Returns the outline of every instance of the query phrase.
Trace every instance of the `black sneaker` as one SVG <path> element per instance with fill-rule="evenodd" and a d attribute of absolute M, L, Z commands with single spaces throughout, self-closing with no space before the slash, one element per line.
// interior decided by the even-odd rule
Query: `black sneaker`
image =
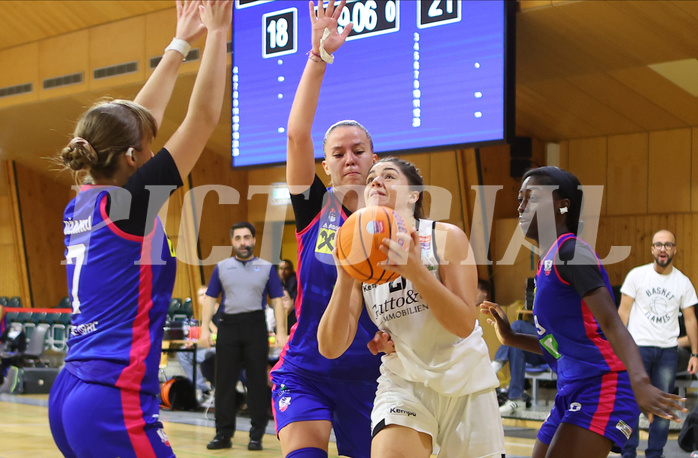
<path fill-rule="evenodd" d="M 207 449 L 215 450 L 216 449 L 232 448 L 232 442 L 230 437 L 220 433 L 217 433 L 213 440 L 207 444 Z"/>
<path fill-rule="evenodd" d="M 255 451 L 259 451 L 263 450 L 263 447 L 261 441 L 250 440 L 249 444 L 248 445 L 248 450 Z"/>

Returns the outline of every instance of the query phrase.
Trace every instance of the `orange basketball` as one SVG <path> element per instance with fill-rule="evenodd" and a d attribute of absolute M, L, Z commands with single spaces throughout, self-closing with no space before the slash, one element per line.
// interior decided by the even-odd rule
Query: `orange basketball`
<path fill-rule="evenodd" d="M 361 209 L 352 214 L 339 229 L 337 236 L 337 256 L 343 268 L 354 278 L 364 283 L 377 284 L 385 283 L 398 277 L 398 273 L 386 271 L 377 264 L 386 260 L 388 256 L 378 249 L 384 238 L 395 238 L 399 235 L 408 233 L 406 224 L 403 218 L 392 209 L 380 206 L 373 206 Z"/>

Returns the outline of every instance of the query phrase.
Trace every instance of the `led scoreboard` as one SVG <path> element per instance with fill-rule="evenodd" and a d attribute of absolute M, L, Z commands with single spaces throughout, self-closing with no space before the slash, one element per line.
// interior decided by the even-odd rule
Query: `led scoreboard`
<path fill-rule="evenodd" d="M 327 128 L 337 120 L 356 119 L 372 133 L 376 153 L 439 150 L 504 141 L 513 130 L 513 10 L 506 0 L 349 0 L 338 19 L 339 33 L 351 22 L 353 27 L 347 41 L 336 53 L 334 63 L 327 66 L 312 134 L 317 158 L 322 157 L 322 139 Z M 286 125 L 297 86 L 308 58 L 307 53 L 311 47 L 311 25 L 307 1 L 236 0 L 233 14 L 232 133 L 233 166 L 245 166 L 286 162 Z"/>

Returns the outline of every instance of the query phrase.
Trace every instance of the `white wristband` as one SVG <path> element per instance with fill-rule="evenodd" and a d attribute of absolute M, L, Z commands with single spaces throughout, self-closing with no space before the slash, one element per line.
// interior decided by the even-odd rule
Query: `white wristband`
<path fill-rule="evenodd" d="M 334 59 L 333 55 L 326 52 L 324 48 L 324 43 L 325 39 L 330 36 L 331 31 L 327 28 L 325 28 L 321 39 L 319 48 L 320 54 L 321 59 L 327 63 L 332 64 Z"/>
<path fill-rule="evenodd" d="M 176 51 L 183 55 L 185 60 L 192 46 L 185 40 L 174 37 L 170 44 L 165 48 L 165 52 L 172 50 Z"/>

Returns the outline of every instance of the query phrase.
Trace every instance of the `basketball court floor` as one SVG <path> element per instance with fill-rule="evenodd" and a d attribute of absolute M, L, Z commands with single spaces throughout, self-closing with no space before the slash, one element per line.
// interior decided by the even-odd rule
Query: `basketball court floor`
<path fill-rule="evenodd" d="M 0 458 L 21 457 L 29 456 L 34 457 L 58 458 L 62 456 L 55 447 L 49 428 L 47 414 L 48 395 L 18 395 L 0 394 Z M 233 440 L 233 449 L 215 450 L 206 450 L 206 444 L 215 436 L 215 427 L 210 415 L 208 420 L 202 412 L 176 412 L 162 411 L 161 417 L 171 444 L 177 456 L 190 458 L 230 456 L 248 458 L 282 457 L 280 445 L 273 432 L 273 422 L 270 423 L 263 441 L 264 451 L 247 451 L 249 419 L 242 415 L 238 417 L 238 431 Z M 531 455 L 536 434 L 542 421 L 520 418 L 504 418 L 504 423 L 507 457 L 527 457 Z M 678 430 L 672 430 L 665 452 L 665 458 L 685 458 L 690 455 L 679 448 L 677 442 Z M 536 417 L 544 418 L 550 407 L 545 404 L 530 409 L 518 417 Z M 641 431 L 640 457 L 644 456 L 642 451 L 646 445 L 646 432 Z M 335 443 L 331 441 L 329 457 L 334 458 L 338 456 Z M 609 456 L 621 456 L 613 454 Z"/>

